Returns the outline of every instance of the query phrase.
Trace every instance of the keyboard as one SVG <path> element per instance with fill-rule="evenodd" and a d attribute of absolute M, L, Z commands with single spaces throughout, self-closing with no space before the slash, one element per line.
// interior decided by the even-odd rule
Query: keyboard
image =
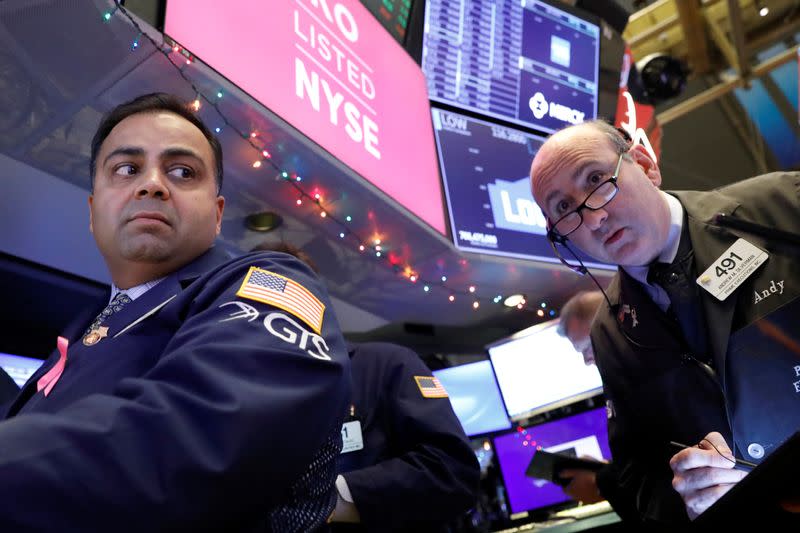
<path fill-rule="evenodd" d="M 613 510 L 609 502 L 604 500 L 596 503 L 583 505 L 559 511 L 550 516 L 553 518 L 571 518 L 577 520 L 594 516 L 610 512 Z"/>

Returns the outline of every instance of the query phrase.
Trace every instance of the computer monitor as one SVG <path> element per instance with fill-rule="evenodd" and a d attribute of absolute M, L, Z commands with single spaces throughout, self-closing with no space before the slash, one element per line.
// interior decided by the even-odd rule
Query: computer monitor
<path fill-rule="evenodd" d="M 549 481 L 531 478 L 524 474 L 535 452 L 540 449 L 578 457 L 589 456 L 598 459 L 611 460 L 611 454 L 608 442 L 607 420 L 606 409 L 602 407 L 523 429 L 499 436 L 494 438 L 494 448 L 507 494 L 510 508 L 513 514 L 528 512 L 544 511 L 571 500 L 559 486 Z"/>
<path fill-rule="evenodd" d="M 421 67 L 427 77 L 429 99 L 462 109 L 547 132 L 596 118 L 597 112 L 601 32 L 598 18 L 567 5 L 543 0 L 463 0 L 459 2 L 448 0 L 428 0 L 426 6 Z"/>
<path fill-rule="evenodd" d="M 15 382 L 18 386 L 22 387 L 30 377 L 42 365 L 43 360 L 39 359 L 2 353 L 0 353 L 0 366 Z"/>
<path fill-rule="evenodd" d="M 602 393 L 602 382 L 596 365 L 585 365 L 582 355 L 573 348 L 570 341 L 557 333 L 559 318 L 523 330 L 508 338 L 487 346 L 508 415 L 513 420 L 518 420 Z"/>
<path fill-rule="evenodd" d="M 438 370 L 433 372 L 448 393 L 454 411 L 467 435 L 471 436 L 506 430 L 511 427 L 499 392 L 490 361 L 486 360 Z"/>
<path fill-rule="evenodd" d="M 546 221 L 531 194 L 528 172 L 533 157 L 544 142 L 544 137 L 444 109 L 433 107 L 431 111 L 435 137 L 453 241 L 460 250 L 558 263 L 546 235 Z M 596 268 L 612 268 L 578 252 L 585 265 Z"/>

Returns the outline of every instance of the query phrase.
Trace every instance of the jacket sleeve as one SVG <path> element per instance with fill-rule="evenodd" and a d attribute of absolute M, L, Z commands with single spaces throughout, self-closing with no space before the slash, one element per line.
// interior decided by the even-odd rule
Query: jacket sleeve
<path fill-rule="evenodd" d="M 123 378 L 110 394 L 90 394 L 55 413 L 23 414 L 0 423 L 0 500 L 10 502 L 0 510 L 0 531 L 94 531 L 239 530 L 261 519 L 275 503 L 291 500 L 291 488 L 339 429 L 349 393 L 349 364 L 345 346 L 325 290 L 310 271 L 293 259 L 270 260 L 261 255 L 255 258 L 235 260 L 193 282 L 173 303 L 148 320 L 149 328 L 132 329 L 126 335 L 141 335 L 140 350 L 147 350 L 147 331 L 161 327 L 175 330 L 161 353 L 153 354 L 154 364 L 137 376 Z M 311 335 L 311 328 L 286 310 L 236 295 L 251 265 L 260 267 L 297 281 L 326 305 L 320 336 Z M 258 312 L 258 320 L 232 319 L 229 302 L 244 302 Z M 265 323 L 268 316 L 275 314 L 271 332 Z M 127 354 L 106 354 L 117 358 Z"/>
<path fill-rule="evenodd" d="M 382 379 L 383 391 L 381 413 L 386 419 L 393 456 L 372 466 L 343 474 L 365 527 L 386 531 L 391 526 L 406 531 L 419 521 L 447 523 L 475 504 L 480 474 L 478 463 L 448 398 L 424 398 L 413 376 L 432 376 L 431 372 L 415 353 L 400 346 L 384 345 L 389 348 L 374 356 L 388 358 Z"/>

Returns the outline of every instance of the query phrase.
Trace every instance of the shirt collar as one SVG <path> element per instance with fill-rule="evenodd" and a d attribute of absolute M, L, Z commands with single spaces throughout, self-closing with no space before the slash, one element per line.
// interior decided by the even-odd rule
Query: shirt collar
<path fill-rule="evenodd" d="M 149 290 L 166 278 L 164 277 L 155 279 L 128 289 L 120 289 L 112 283 L 112 289 L 109 302 L 113 300 L 119 292 L 124 292 L 131 300 L 135 300 L 144 294 Z"/>
<path fill-rule="evenodd" d="M 664 249 L 657 259 L 658 262 L 667 263 L 672 263 L 676 258 L 678 251 L 683 227 L 684 215 L 684 209 L 677 198 L 667 193 L 660 191 L 667 202 L 670 210 L 670 225 L 667 242 Z"/>

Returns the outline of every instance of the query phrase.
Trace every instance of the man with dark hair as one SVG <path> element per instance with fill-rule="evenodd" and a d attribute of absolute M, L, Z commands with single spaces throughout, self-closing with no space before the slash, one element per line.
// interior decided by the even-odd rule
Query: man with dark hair
<path fill-rule="evenodd" d="M 28 381 L 0 426 L 0 497 L 10 502 L 0 513 L 0 531 L 315 531 L 323 527 L 334 506 L 335 459 L 341 447 L 340 427 L 349 392 L 349 360 L 326 290 L 307 266 L 285 254 L 255 253 L 232 259 L 213 244 L 221 226 L 224 198 L 218 194 L 222 176 L 222 151 L 203 124 L 174 96 L 159 94 L 140 97 L 111 111 L 100 124 L 92 149 L 93 191 L 89 198 L 90 228 L 114 281 L 109 299 L 75 324 L 58 342 L 58 349 Z"/>
<path fill-rule="evenodd" d="M 205 124 L 190 108 L 186 103 L 172 95 L 164 93 L 150 93 L 138 97 L 116 107 L 104 116 L 98 127 L 91 143 L 90 162 L 90 177 L 93 189 L 95 178 L 98 155 L 102 145 L 111 132 L 118 124 L 131 115 L 160 111 L 172 113 L 184 119 L 197 128 L 207 140 L 212 153 L 214 176 L 217 194 L 220 194 L 223 182 L 223 155 L 221 143 Z"/>
<path fill-rule="evenodd" d="M 642 145 L 631 145 L 616 129 L 599 121 L 562 129 L 550 137 L 536 154 L 531 169 L 532 192 L 548 221 L 548 235 L 569 263 L 570 243 L 594 258 L 620 267 L 607 292 L 610 305 L 602 305 L 592 325 L 591 338 L 611 413 L 612 454 L 620 469 L 620 485 L 636 494 L 637 507 L 644 519 L 672 523 L 674 529 L 703 512 L 744 477 L 745 472 L 735 468 L 735 456 L 759 463 L 800 427 L 800 368 L 797 364 L 797 329 L 800 263 L 794 234 L 800 226 L 800 173 L 770 173 L 708 192 L 686 191 L 662 192 L 660 168 Z M 676 453 L 671 441 L 690 446 Z"/>

